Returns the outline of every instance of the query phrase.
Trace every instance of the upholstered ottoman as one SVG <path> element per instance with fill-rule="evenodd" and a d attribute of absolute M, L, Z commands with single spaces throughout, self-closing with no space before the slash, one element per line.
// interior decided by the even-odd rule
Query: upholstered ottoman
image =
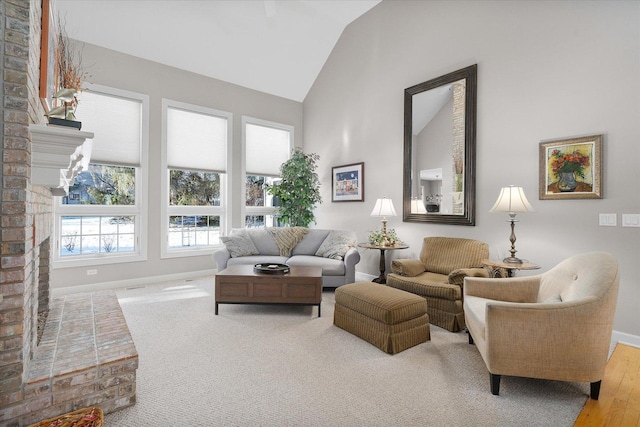
<path fill-rule="evenodd" d="M 394 354 L 429 340 L 430 336 L 429 319 L 427 313 L 427 304 L 424 298 L 408 292 L 371 282 L 357 282 L 336 288 L 335 297 L 334 325 L 339 327 L 363 339 L 390 354 Z"/>

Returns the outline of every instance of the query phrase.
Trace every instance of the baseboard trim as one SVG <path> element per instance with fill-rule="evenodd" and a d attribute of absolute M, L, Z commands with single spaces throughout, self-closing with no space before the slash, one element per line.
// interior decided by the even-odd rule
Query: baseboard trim
<path fill-rule="evenodd" d="M 214 275 L 217 270 L 214 269 L 191 272 L 178 273 L 156 276 L 150 276 L 132 279 L 73 286 L 56 288 L 52 288 L 51 291 L 53 297 L 61 295 L 86 292 L 93 292 L 103 290 L 122 288 L 136 286 L 181 280 Z"/>
<path fill-rule="evenodd" d="M 626 333 L 620 332 L 614 330 L 612 333 L 612 343 L 619 343 L 627 345 L 638 348 L 640 348 L 640 336 L 637 336 Z"/>
<path fill-rule="evenodd" d="M 356 282 L 357 281 L 371 281 L 376 278 L 379 276 L 377 276 L 368 274 L 360 272 L 356 272 L 355 275 Z"/>

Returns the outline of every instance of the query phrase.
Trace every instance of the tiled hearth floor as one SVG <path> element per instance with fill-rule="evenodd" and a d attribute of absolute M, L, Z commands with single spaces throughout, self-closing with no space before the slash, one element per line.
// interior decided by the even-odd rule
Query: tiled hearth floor
<path fill-rule="evenodd" d="M 40 343 L 34 352 L 25 389 L 25 397 L 32 401 L 29 405 L 32 415 L 51 413 L 55 415 L 87 406 L 98 405 L 107 413 L 135 403 L 135 376 L 138 363 L 138 355 L 114 290 L 98 292 L 66 295 L 54 298 L 50 304 L 50 310 Z"/>

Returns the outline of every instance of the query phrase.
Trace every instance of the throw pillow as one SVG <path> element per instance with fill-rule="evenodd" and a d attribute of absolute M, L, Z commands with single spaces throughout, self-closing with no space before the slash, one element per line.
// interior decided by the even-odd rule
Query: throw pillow
<path fill-rule="evenodd" d="M 253 255 L 258 255 L 259 253 L 253 242 L 249 236 L 245 233 L 237 233 L 230 236 L 221 236 L 220 239 L 225 245 L 231 256 L 232 257 L 237 257 Z"/>
<path fill-rule="evenodd" d="M 279 248 L 280 256 L 290 257 L 293 249 L 304 237 L 309 232 L 307 228 L 294 226 L 296 227 L 268 228 L 268 230 L 273 236 Z"/>
<path fill-rule="evenodd" d="M 334 259 L 342 260 L 347 251 L 352 247 L 355 247 L 356 243 L 355 234 L 351 232 L 332 230 L 325 239 L 315 254 L 317 256 Z"/>

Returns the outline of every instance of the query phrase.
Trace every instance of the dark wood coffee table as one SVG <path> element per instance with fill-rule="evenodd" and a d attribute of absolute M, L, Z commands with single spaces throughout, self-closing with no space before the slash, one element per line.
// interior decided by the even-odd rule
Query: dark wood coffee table
<path fill-rule="evenodd" d="M 255 273 L 252 265 L 232 265 L 215 275 L 215 315 L 218 315 L 218 304 L 280 304 L 303 305 L 318 305 L 318 317 L 321 317 L 322 284 L 322 267 L 291 266 L 288 274 L 267 274 Z"/>

